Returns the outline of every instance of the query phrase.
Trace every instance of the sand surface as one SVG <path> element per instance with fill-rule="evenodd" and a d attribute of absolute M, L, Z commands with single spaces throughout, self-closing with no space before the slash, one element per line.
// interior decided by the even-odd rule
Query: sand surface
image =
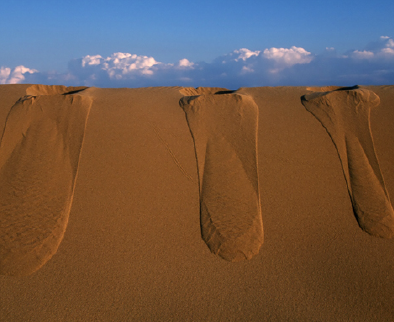
<path fill-rule="evenodd" d="M 372 109 L 380 106 L 380 98 L 372 91 L 354 86 L 356 87 L 338 89 L 333 91 L 312 93 L 302 97 L 302 103 L 322 124 L 331 138 L 337 150 L 344 174 L 356 219 L 362 229 L 374 236 L 385 238 L 392 238 L 394 234 L 394 213 L 375 152 L 370 123 L 370 114 Z"/>
<path fill-rule="evenodd" d="M 188 125 L 194 142 L 199 179 L 200 201 L 200 217 L 202 237 L 212 252 L 227 260 L 234 262 L 250 259 L 258 253 L 264 239 L 259 192 L 257 150 L 258 120 L 258 107 L 250 96 L 231 93 L 194 96 L 187 96 L 181 99 L 180 105 L 185 112 Z"/>
<path fill-rule="evenodd" d="M 92 101 L 90 97 L 82 97 L 76 94 L 60 95 L 50 88 L 41 93 L 39 89 L 32 95 L 24 96 L 13 105 L 7 117 L 0 144 L 0 253 L 0 274 L 13 276 L 28 275 L 34 272 L 47 262 L 55 254 L 64 234 L 67 225 L 73 197 L 78 166 L 85 128 Z M 29 87 L 27 93 L 32 92 Z"/>
<path fill-rule="evenodd" d="M 238 90 L 167 87 L 128 89 L 71 88 L 22 85 L 0 85 L 1 169 L 0 264 L 0 312 L 0 321 L 394 321 L 394 240 L 375 236 L 390 237 L 391 198 L 394 194 L 394 86 L 372 86 L 343 90 L 336 88 L 277 87 L 243 88 Z M 41 256 L 35 251 L 43 246 L 47 251 Z M 191 105 L 197 106 L 198 113 L 191 113 Z M 359 221 L 364 212 L 370 220 Z M 206 201 L 209 212 L 200 207 Z M 352 113 L 361 105 L 362 113 Z"/>

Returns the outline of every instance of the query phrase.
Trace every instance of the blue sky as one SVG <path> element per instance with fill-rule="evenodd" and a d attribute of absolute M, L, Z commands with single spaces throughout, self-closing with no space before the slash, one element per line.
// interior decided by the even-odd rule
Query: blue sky
<path fill-rule="evenodd" d="M 151 84 L 174 85 L 178 79 L 179 85 L 206 86 L 218 85 L 223 79 L 219 75 L 228 74 L 224 83 L 234 86 L 271 85 L 301 85 L 294 77 L 278 78 L 278 74 L 293 72 L 309 73 L 310 77 L 304 76 L 304 82 L 315 83 L 321 81 L 316 74 L 312 75 L 311 64 L 317 65 L 325 71 L 323 64 L 334 64 L 328 69 L 332 75 L 332 68 L 338 68 L 338 74 L 343 70 L 342 65 L 355 64 L 363 70 L 360 82 L 367 81 L 367 73 L 382 71 L 379 78 L 371 78 L 370 83 L 394 82 L 393 60 L 388 49 L 379 55 L 379 49 L 392 48 L 389 39 L 394 36 L 394 1 L 306 1 L 248 1 L 122 1 L 118 0 L 106 1 L 41 1 L 7 0 L 0 3 L 0 66 L 2 70 L 0 77 L 1 83 L 35 81 L 47 82 L 81 83 L 111 87 L 121 85 L 133 87 L 138 86 L 137 74 L 133 73 L 134 81 L 111 82 L 111 77 L 97 74 L 105 60 L 111 61 L 111 55 L 121 53 L 153 58 L 161 72 L 152 67 L 153 74 L 145 71 L 141 84 Z M 312 60 L 305 59 L 285 67 L 269 63 L 267 54 L 263 55 L 264 51 L 273 48 L 290 50 L 293 46 L 310 53 Z M 228 71 L 218 63 L 224 56 L 228 67 L 229 55 L 236 59 L 234 51 L 243 48 L 260 54 L 237 60 L 239 66 Z M 87 65 L 99 67 L 96 71 L 75 68 L 76 60 L 99 54 L 102 58 L 101 63 Z M 353 60 L 347 62 L 327 59 L 327 48 L 334 49 L 337 58 L 350 59 L 355 51 L 373 53 L 373 57 L 365 53 L 362 62 Z M 179 61 L 186 58 L 194 66 L 194 73 L 180 71 Z M 243 83 L 236 81 L 237 74 L 248 69 L 253 81 L 243 78 Z M 20 78 L 11 77 L 18 65 L 28 69 L 19 69 Z M 321 78 L 335 83 L 335 74 L 325 78 Z M 217 85 L 206 81 L 207 77 L 216 78 Z M 259 78 L 256 74 L 266 71 L 267 75 Z M 337 82 L 344 80 L 344 75 L 338 75 Z M 258 55 L 265 61 L 253 61 Z M 129 58 L 124 64 L 133 64 Z M 348 70 L 354 77 L 356 71 Z M 172 73 L 169 63 L 174 65 Z M 346 81 L 358 81 L 353 78 Z M 170 76 L 171 82 L 165 81 Z M 70 64 L 75 67 L 71 71 Z"/>

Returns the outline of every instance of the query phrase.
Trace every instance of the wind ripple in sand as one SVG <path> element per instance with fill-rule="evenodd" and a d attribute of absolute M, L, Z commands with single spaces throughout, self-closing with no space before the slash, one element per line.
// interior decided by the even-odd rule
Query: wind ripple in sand
<path fill-rule="evenodd" d="M 55 254 L 65 232 L 71 207 L 80 154 L 87 120 L 91 104 L 91 98 L 75 95 L 56 95 L 61 89 L 47 89 L 41 96 L 26 96 L 20 100 L 11 108 L 0 144 L 0 275 L 28 275 L 40 268 Z M 32 86 L 32 91 L 35 92 L 37 86 Z"/>
<path fill-rule="evenodd" d="M 258 253 L 263 241 L 263 228 L 260 204 L 257 167 L 257 146 L 258 108 L 253 99 L 248 96 L 236 94 L 224 94 L 220 95 L 208 95 L 184 97 L 180 103 L 185 112 L 188 124 L 194 141 L 199 175 L 201 228 L 202 237 L 212 252 L 229 261 L 235 262 L 251 258 Z"/>
<path fill-rule="evenodd" d="M 312 93 L 302 97 L 302 105 L 319 120 L 330 136 L 338 152 L 352 203 L 354 212 L 359 225 L 366 232 L 376 237 L 391 238 L 394 234 L 394 213 L 375 152 L 370 126 L 370 110 L 380 104 L 379 98 L 374 92 L 357 87 L 345 88 L 333 91 Z"/>

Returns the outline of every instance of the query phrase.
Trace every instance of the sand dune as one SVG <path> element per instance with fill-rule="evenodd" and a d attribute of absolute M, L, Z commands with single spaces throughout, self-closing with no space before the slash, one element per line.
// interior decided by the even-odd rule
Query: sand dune
<path fill-rule="evenodd" d="M 394 244 L 392 239 L 376 238 L 359 228 L 356 219 L 372 234 L 387 237 L 391 234 L 389 195 L 394 195 L 394 86 L 373 86 L 342 90 L 338 87 L 261 87 L 240 89 L 163 87 L 114 89 L 31 85 L 1 85 L 0 90 L 0 132 L 4 130 L 0 150 L 0 321 L 369 321 L 394 321 Z"/>
<path fill-rule="evenodd" d="M 25 275 L 34 272 L 49 260 L 56 251 L 64 235 L 71 206 L 85 126 L 91 103 L 88 98 L 72 95 L 65 96 L 50 95 L 60 88 L 54 87 L 48 89 L 42 86 L 44 95 L 34 85 L 25 91 L 31 95 L 22 98 L 13 106 L 7 118 L 0 146 L 0 194 L 1 204 L 0 229 L 1 233 L 0 254 L 0 273 L 7 275 Z M 32 92 L 38 96 L 31 96 Z"/>
<path fill-rule="evenodd" d="M 201 225 L 202 237 L 212 252 L 230 261 L 239 261 L 251 258 L 257 254 L 263 242 L 263 229 L 260 205 L 258 182 L 257 157 L 258 107 L 250 97 L 237 94 L 219 94 L 187 97 L 181 100 L 181 105 L 184 109 L 194 142 L 199 173 Z"/>
<path fill-rule="evenodd" d="M 379 97 L 371 91 L 357 87 L 353 88 L 343 88 L 328 92 L 318 92 L 304 96 L 302 101 L 307 110 L 317 118 L 328 132 L 338 152 L 356 217 L 361 228 L 372 235 L 387 238 L 394 237 L 394 213 L 375 152 L 370 126 L 370 111 L 379 105 L 380 101 Z"/>

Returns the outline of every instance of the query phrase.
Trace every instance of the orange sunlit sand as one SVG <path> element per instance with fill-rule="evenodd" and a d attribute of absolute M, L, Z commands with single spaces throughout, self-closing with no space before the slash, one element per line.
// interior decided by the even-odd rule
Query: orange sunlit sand
<path fill-rule="evenodd" d="M 240 89 L 164 87 L 114 89 L 34 85 L 0 85 L 0 124 L 3 128 L 0 149 L 0 320 L 118 320 L 256 320 L 389 321 L 394 315 L 394 239 L 394 213 L 390 200 L 394 193 L 394 86 L 316 87 L 261 87 Z"/>

